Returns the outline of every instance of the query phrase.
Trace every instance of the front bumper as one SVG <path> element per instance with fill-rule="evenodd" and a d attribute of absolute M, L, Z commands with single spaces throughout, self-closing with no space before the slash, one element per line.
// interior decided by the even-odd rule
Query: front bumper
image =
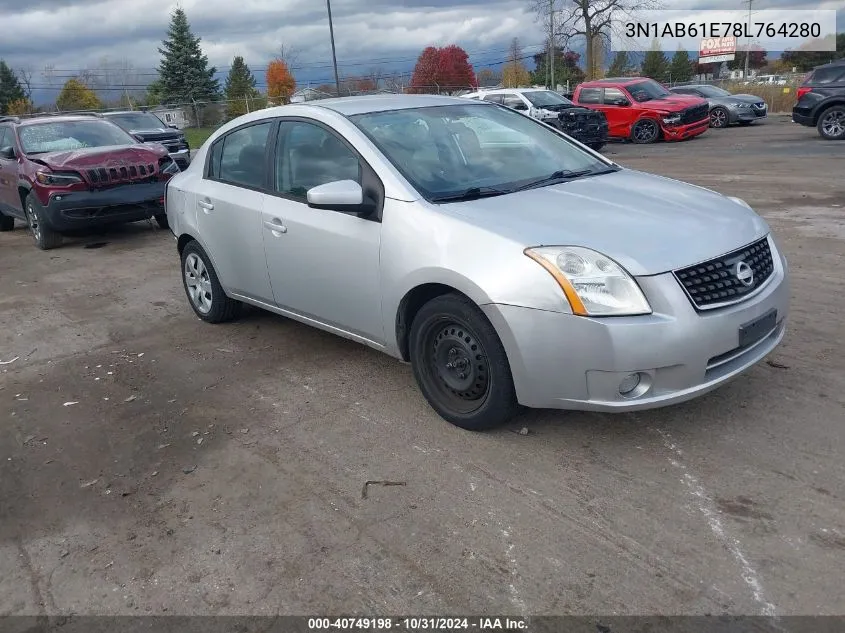
<path fill-rule="evenodd" d="M 661 128 L 663 132 L 665 141 L 678 141 L 688 139 L 699 135 L 705 132 L 709 129 L 710 121 L 709 116 L 705 119 L 690 124 L 674 126 L 668 126 L 661 123 Z"/>
<path fill-rule="evenodd" d="M 71 230 L 93 226 L 144 220 L 165 212 L 162 201 L 165 191 L 165 180 L 149 183 L 127 184 L 97 191 L 70 192 L 52 195 L 44 209 L 46 224 L 58 231 Z"/>
<path fill-rule="evenodd" d="M 497 304 L 482 307 L 499 334 L 508 356 L 519 402 L 527 407 L 599 411 L 627 411 L 651 409 L 687 401 L 713 390 L 752 367 L 774 350 L 784 336 L 789 305 L 789 286 L 786 260 L 778 255 L 771 279 L 756 296 L 733 306 L 700 313 L 696 311 L 671 273 L 637 279 L 654 309 L 654 314 L 639 317 L 587 318 L 561 313 Z M 776 324 L 757 341 L 739 349 L 739 327 L 773 310 L 777 310 Z M 628 397 L 619 394 L 622 379 L 635 372 L 642 374 L 640 386 Z"/>
<path fill-rule="evenodd" d="M 758 110 L 754 108 L 737 108 L 731 111 L 731 122 L 741 122 L 756 121 L 766 119 L 768 115 L 768 109 Z"/>
<path fill-rule="evenodd" d="M 186 148 L 174 152 L 170 152 L 169 155 L 177 164 L 181 170 L 185 169 L 190 165 L 191 159 L 191 154 L 190 149 Z"/>

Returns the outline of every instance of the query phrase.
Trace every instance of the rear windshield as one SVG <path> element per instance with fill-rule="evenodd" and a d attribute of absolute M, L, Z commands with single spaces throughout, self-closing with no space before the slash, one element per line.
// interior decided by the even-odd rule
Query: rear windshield
<path fill-rule="evenodd" d="M 837 66 L 825 68 L 818 68 L 811 72 L 806 78 L 804 83 L 823 84 L 827 84 L 845 80 L 845 65 Z"/>
<path fill-rule="evenodd" d="M 121 128 L 107 121 L 99 120 L 82 121 L 59 121 L 21 126 L 19 130 L 19 137 L 23 153 L 32 154 L 59 151 L 69 151 L 86 148 L 137 144 L 136 140 Z"/>

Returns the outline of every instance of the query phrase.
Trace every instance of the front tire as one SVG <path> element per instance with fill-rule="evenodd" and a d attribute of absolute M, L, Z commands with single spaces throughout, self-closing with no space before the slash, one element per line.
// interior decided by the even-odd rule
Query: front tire
<path fill-rule="evenodd" d="M 729 112 L 725 108 L 719 107 L 715 107 L 710 112 L 710 127 L 718 129 L 723 129 L 728 127 L 730 122 Z"/>
<path fill-rule="evenodd" d="M 845 140 L 845 105 L 839 104 L 835 104 L 822 112 L 819 117 L 817 125 L 818 132 L 823 139 L 828 140 Z"/>
<path fill-rule="evenodd" d="M 410 333 L 410 355 L 414 376 L 422 393 L 432 408 L 444 419 L 454 425 L 467 430 L 480 431 L 498 427 L 514 416 L 519 409 L 510 368 L 504 348 L 493 327 L 481 310 L 465 297 L 451 293 L 434 298 L 422 307 L 413 320 Z"/>
<path fill-rule="evenodd" d="M 38 248 L 42 250 L 49 250 L 62 245 L 63 237 L 46 224 L 44 218 L 44 208 L 33 194 L 31 193 L 26 196 L 24 204 L 29 229 Z"/>
<path fill-rule="evenodd" d="M 14 218 L 9 216 L 4 215 L 0 212 L 0 232 L 8 232 L 14 230 Z"/>
<path fill-rule="evenodd" d="M 660 128 L 656 121 L 652 119 L 647 118 L 639 120 L 635 123 L 631 131 L 631 141 L 636 144 L 648 144 L 656 142 L 660 134 Z"/>
<path fill-rule="evenodd" d="M 237 315 L 242 304 L 228 297 L 223 290 L 216 273 L 207 255 L 198 242 L 192 241 L 185 246 L 181 257 L 183 286 L 190 304 L 195 313 L 201 320 L 211 323 L 222 323 L 234 319 Z"/>
<path fill-rule="evenodd" d="M 596 142 L 594 143 L 589 143 L 588 146 L 595 151 L 599 151 L 605 146 L 605 142 Z"/>
<path fill-rule="evenodd" d="M 166 213 L 161 214 L 156 214 L 154 217 L 158 225 L 161 229 L 165 229 L 169 228 L 169 224 L 168 219 Z"/>

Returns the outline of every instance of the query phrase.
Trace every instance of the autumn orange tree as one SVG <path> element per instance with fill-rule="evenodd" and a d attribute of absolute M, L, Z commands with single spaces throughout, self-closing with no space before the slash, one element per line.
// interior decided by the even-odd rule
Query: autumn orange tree
<path fill-rule="evenodd" d="M 34 107 L 31 101 L 25 97 L 11 101 L 8 105 L 7 112 L 11 116 L 29 114 L 34 111 Z"/>
<path fill-rule="evenodd" d="M 287 65 L 284 60 L 277 58 L 269 63 L 266 73 L 267 95 L 269 102 L 276 105 L 288 103 L 296 88 L 296 82 Z"/>

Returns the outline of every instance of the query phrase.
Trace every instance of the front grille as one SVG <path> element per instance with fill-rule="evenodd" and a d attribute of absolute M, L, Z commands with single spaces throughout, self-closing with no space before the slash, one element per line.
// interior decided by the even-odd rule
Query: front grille
<path fill-rule="evenodd" d="M 86 174 L 88 179 L 91 184 L 98 186 L 110 185 L 140 180 L 148 180 L 155 176 L 156 172 L 156 165 L 149 163 L 106 168 L 104 167 L 86 170 Z"/>
<path fill-rule="evenodd" d="M 764 238 L 753 244 L 706 262 L 678 270 L 673 273 L 686 292 L 696 309 L 709 309 L 741 301 L 763 285 L 773 273 L 774 263 L 768 240 Z M 749 283 L 741 281 L 742 272 L 747 273 L 749 267 L 753 275 Z M 740 266 L 743 262 L 748 267 Z"/>
<path fill-rule="evenodd" d="M 684 110 L 681 115 L 681 124 L 688 124 L 697 122 L 709 117 L 709 105 L 706 103 L 699 106 L 695 106 Z"/>

